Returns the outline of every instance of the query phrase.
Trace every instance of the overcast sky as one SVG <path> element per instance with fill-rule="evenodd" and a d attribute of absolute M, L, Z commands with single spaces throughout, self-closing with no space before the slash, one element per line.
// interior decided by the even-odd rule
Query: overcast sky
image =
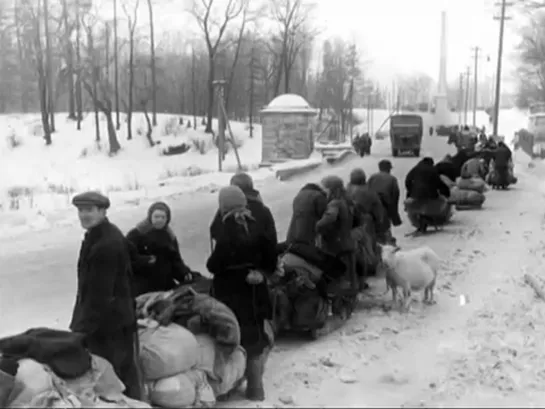
<path fill-rule="evenodd" d="M 389 83 L 398 75 L 422 71 L 437 80 L 439 67 L 441 10 L 447 10 L 448 76 L 449 81 L 455 80 L 468 64 L 472 64 L 471 46 L 480 46 L 482 50 L 480 77 L 485 75 L 492 76 L 497 54 L 499 23 L 492 18 L 499 13 L 499 7 L 491 0 L 318 0 L 314 20 L 323 30 L 321 38 L 338 35 L 348 39 L 355 39 L 366 58 L 372 62 L 369 67 L 373 76 L 382 82 Z M 192 0 L 155 0 L 156 27 L 159 39 L 164 32 L 172 31 L 186 32 L 195 30 L 192 17 L 186 12 Z M 519 39 L 517 26 L 521 24 L 520 17 L 506 23 L 504 69 L 505 89 L 510 88 L 508 81 L 513 71 L 514 50 Z M 147 24 L 147 10 L 145 0 L 140 0 L 139 24 Z M 102 4 L 111 2 L 111 0 L 101 0 Z M 487 55 L 492 59 L 486 63 Z"/>

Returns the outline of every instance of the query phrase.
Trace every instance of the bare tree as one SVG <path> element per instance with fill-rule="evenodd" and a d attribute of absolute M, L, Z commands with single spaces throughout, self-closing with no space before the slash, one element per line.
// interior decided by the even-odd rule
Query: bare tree
<path fill-rule="evenodd" d="M 522 38 L 518 47 L 519 59 L 518 70 L 519 86 L 518 93 L 519 105 L 524 105 L 520 102 L 524 100 L 528 103 L 535 102 L 545 102 L 545 14 L 538 14 L 532 18 L 527 26 L 522 29 Z"/>
<path fill-rule="evenodd" d="M 52 69 L 53 59 L 49 29 L 50 20 L 49 15 L 49 5 L 48 0 L 43 0 L 43 6 L 44 34 L 46 46 L 46 58 L 45 67 L 47 83 L 47 102 L 48 106 L 50 131 L 51 133 L 55 132 L 55 116 L 54 97 L 53 74 Z"/>
<path fill-rule="evenodd" d="M 153 126 L 157 126 L 157 88 L 156 71 L 155 48 L 154 22 L 153 15 L 153 11 L 152 0 L 147 0 L 149 20 L 150 36 L 150 63 L 151 75 L 152 105 L 152 122 Z"/>
<path fill-rule="evenodd" d="M 86 60 L 81 69 L 80 76 L 83 86 L 93 101 L 94 106 L 105 115 L 107 123 L 109 150 L 110 155 L 115 155 L 121 148 L 117 136 L 112 116 L 114 108 L 112 102 L 112 87 L 107 77 L 103 75 L 102 68 L 109 63 L 100 59 L 100 53 L 95 47 L 94 42 L 93 23 L 93 19 L 90 19 L 85 28 L 87 35 L 87 39 Z"/>
<path fill-rule="evenodd" d="M 74 84 L 74 59 L 73 44 L 71 38 L 74 28 L 73 22 L 69 18 L 69 9 L 67 0 L 62 0 L 62 19 L 64 30 L 62 39 L 65 50 L 66 64 L 66 68 L 64 78 L 68 85 L 68 119 L 77 120 L 76 113 L 75 93 Z"/>
<path fill-rule="evenodd" d="M 277 32 L 273 37 L 270 51 L 277 54 L 277 70 L 274 87 L 274 96 L 279 95 L 282 78 L 284 81 L 284 93 L 290 92 L 290 79 L 291 71 L 298 56 L 304 44 L 315 36 L 316 32 L 309 29 L 309 19 L 316 4 L 306 2 L 305 0 L 270 0 L 271 16 L 278 26 Z"/>
<path fill-rule="evenodd" d="M 212 133 L 212 123 L 214 103 L 214 87 L 213 83 L 215 79 L 216 57 L 229 24 L 241 14 L 247 5 L 247 0 L 228 0 L 224 10 L 220 13 L 213 0 L 194 0 L 192 9 L 191 11 L 204 35 L 206 45 L 208 53 L 208 74 L 207 85 L 208 93 L 207 122 L 205 132 Z"/>
<path fill-rule="evenodd" d="M 132 14 L 125 3 L 122 6 L 127 19 L 127 25 L 129 36 L 129 43 L 128 72 L 129 76 L 128 83 L 128 94 L 126 102 L 127 116 L 127 140 L 132 140 L 132 122 L 134 97 L 134 81 L 135 77 L 134 70 L 135 46 L 135 33 L 137 22 L 137 15 L 139 4 L 139 0 L 136 0 L 133 5 Z"/>
<path fill-rule="evenodd" d="M 113 48 L 114 56 L 114 69 L 115 97 L 116 124 L 116 130 L 120 130 L 120 121 L 119 98 L 119 71 L 118 73 L 119 66 L 119 62 L 118 35 L 118 29 L 117 4 L 117 0 L 113 0 L 113 14 L 114 44 Z"/>

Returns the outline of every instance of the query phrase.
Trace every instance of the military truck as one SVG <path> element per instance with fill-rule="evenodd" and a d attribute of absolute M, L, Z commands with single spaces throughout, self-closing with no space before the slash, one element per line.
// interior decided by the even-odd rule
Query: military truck
<path fill-rule="evenodd" d="M 410 152 L 416 156 L 420 156 L 420 152 L 423 134 L 423 120 L 421 116 L 416 114 L 397 114 L 390 117 L 390 136 L 392 156 L 396 157 L 401 153 Z"/>

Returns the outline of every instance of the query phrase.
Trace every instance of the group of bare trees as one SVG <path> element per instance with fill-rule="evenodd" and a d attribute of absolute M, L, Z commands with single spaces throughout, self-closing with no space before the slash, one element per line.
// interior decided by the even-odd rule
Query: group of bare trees
<path fill-rule="evenodd" d="M 537 0 L 528 0 L 523 3 L 523 6 L 528 13 L 527 23 L 521 29 L 521 38 L 518 48 L 518 61 L 517 68 L 518 80 L 517 105 L 523 109 L 534 103 L 541 102 L 545 102 L 545 1 Z"/>
<path fill-rule="evenodd" d="M 54 142 L 55 112 L 67 112 L 79 131 L 85 112 L 93 112 L 96 125 L 96 139 L 100 140 L 100 113 L 105 117 L 110 153 L 115 154 L 121 147 L 116 132 L 126 125 L 127 140 L 132 138 L 132 113 L 143 110 L 148 121 L 148 141 L 153 145 L 152 133 L 159 112 L 194 115 L 193 126 L 197 126 L 196 116 L 206 117 L 206 131 L 211 132 L 215 106 L 214 80 L 226 79 L 225 102 L 227 114 L 236 119 L 256 116 L 259 110 L 277 95 L 290 92 L 300 94 L 323 111 L 346 117 L 350 106 L 364 104 L 363 95 L 372 89 L 376 104 L 382 104 L 378 87 L 372 85 L 365 76 L 357 45 L 333 38 L 317 45 L 318 27 L 312 24 L 316 5 L 308 0 L 228 0 L 222 3 L 211 0 L 196 0 L 187 11 L 199 28 L 198 35 L 184 32 L 155 32 L 153 0 L 114 0 L 101 4 L 102 8 L 111 6 L 111 13 L 98 12 L 93 0 L 5 0 L 0 3 L 0 112 L 40 112 L 46 145 Z M 126 114 L 124 125 L 119 112 Z M 145 23 L 137 20 L 147 14 Z M 113 19 L 104 19 L 105 14 L 113 15 Z M 316 68 L 315 60 L 322 61 Z M 322 58 L 315 54 L 321 50 Z"/>

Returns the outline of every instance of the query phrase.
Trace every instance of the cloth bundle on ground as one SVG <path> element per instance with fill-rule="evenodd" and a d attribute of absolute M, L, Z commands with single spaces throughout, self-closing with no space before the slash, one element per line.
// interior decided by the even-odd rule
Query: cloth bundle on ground
<path fill-rule="evenodd" d="M 209 333 L 219 344 L 235 347 L 241 344 L 240 326 L 234 313 L 224 304 L 209 295 L 196 293 L 192 288 L 184 286 L 168 292 L 143 294 L 137 298 L 137 317 L 142 318 L 151 318 L 155 320 L 161 325 L 167 325 L 173 322 L 187 328 L 194 333 Z"/>
<path fill-rule="evenodd" d="M 30 407 L 47 408 L 70 408 L 93 407 L 100 408 L 104 407 L 117 408 L 151 408 L 149 404 L 131 399 L 123 395 L 125 387 L 116 375 L 110 363 L 101 357 L 92 355 L 91 362 L 91 368 L 83 375 L 77 378 L 63 379 L 53 372 L 51 368 L 32 359 L 23 359 L 19 360 L 19 366 L 10 395 L 5 402 L 5 406 L 16 408 Z"/>
<path fill-rule="evenodd" d="M 67 331 L 58 330 L 47 328 L 32 328 L 20 334 L 0 339 L 0 353 L 4 356 L 12 357 L 18 360 L 28 358 L 49 366 L 54 373 L 60 377 L 65 379 L 76 378 L 81 376 L 91 369 L 91 356 L 85 347 L 84 342 L 84 335 Z"/>
<path fill-rule="evenodd" d="M 198 344 L 194 335 L 188 330 L 177 324 L 173 323 L 163 327 L 153 320 L 144 321 L 139 319 L 139 327 L 138 332 L 140 343 L 140 349 L 139 354 L 143 375 L 146 381 L 152 381 L 172 376 L 184 372 L 193 368 L 197 363 Z"/>
<path fill-rule="evenodd" d="M 483 193 L 480 193 L 474 190 L 461 189 L 455 186 L 456 187 L 451 188 L 451 194 L 448 200 L 450 204 L 454 204 L 457 210 L 471 209 L 480 208 L 485 201 L 486 197 Z"/>
<path fill-rule="evenodd" d="M 207 381 L 205 373 L 197 368 L 199 361 L 199 345 L 194 335 L 188 330 L 177 324 L 173 323 L 163 326 L 151 319 L 139 320 L 140 358 L 143 373 L 148 390 L 148 397 L 153 404 L 171 408 L 186 407 L 192 406 L 209 407 L 215 403 L 215 398 L 211 388 Z"/>
<path fill-rule="evenodd" d="M 475 157 L 466 161 L 463 165 L 461 171 L 461 179 L 469 179 L 474 177 L 483 179 L 486 175 L 484 162 L 479 157 Z"/>
<path fill-rule="evenodd" d="M 294 274 L 297 285 L 304 286 L 311 288 L 315 288 L 316 284 L 320 281 L 323 275 L 323 270 L 307 261 L 303 258 L 291 252 L 287 252 L 280 258 L 280 262 L 286 272 Z"/>
<path fill-rule="evenodd" d="M 224 346 L 220 345 L 211 337 L 205 334 L 196 335 L 199 348 L 197 368 L 205 373 L 216 397 L 224 396 L 240 385 L 244 378 L 246 366 L 246 351 L 240 346 L 236 347 L 230 354 L 223 353 Z"/>
<path fill-rule="evenodd" d="M 423 216 L 427 218 L 436 225 L 439 226 L 449 222 L 453 214 L 452 207 L 448 202 L 448 200 L 442 196 L 436 199 L 421 201 L 410 198 L 406 199 L 404 203 L 405 209 L 412 225 L 417 228 L 420 226 L 420 222 L 419 218 Z"/>
<path fill-rule="evenodd" d="M 472 177 L 470 178 L 457 178 L 456 182 L 456 186 L 461 190 L 471 190 L 480 193 L 484 193 L 486 190 L 486 182 L 479 177 Z"/>

